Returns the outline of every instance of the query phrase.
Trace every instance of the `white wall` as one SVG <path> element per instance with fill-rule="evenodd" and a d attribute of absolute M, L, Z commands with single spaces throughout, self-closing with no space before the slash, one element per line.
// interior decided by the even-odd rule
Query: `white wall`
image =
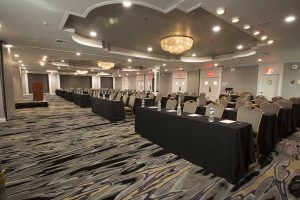
<path fill-rule="evenodd" d="M 100 76 L 92 76 L 92 88 L 96 89 L 100 89 L 101 87 L 101 85 Z"/>
<path fill-rule="evenodd" d="M 21 74 L 21 78 L 22 86 L 23 94 L 25 95 L 29 95 L 28 79 L 28 73 L 27 73 L 24 71 L 22 71 Z"/>
<path fill-rule="evenodd" d="M 53 95 L 55 94 L 55 90 L 60 88 L 60 78 L 59 74 L 55 73 L 50 73 L 52 74 L 48 74 L 49 86 L 49 94 Z"/>
<path fill-rule="evenodd" d="M 191 71 L 187 72 L 187 92 L 194 93 L 198 94 L 200 81 L 200 71 L 198 70 L 196 71 Z"/>
<path fill-rule="evenodd" d="M 173 73 L 172 74 L 172 92 L 179 92 L 179 88 L 180 90 L 180 92 L 186 92 L 187 90 L 187 72 L 183 71 L 178 71 Z"/>
<path fill-rule="evenodd" d="M 204 92 L 205 92 L 208 97 L 212 100 L 216 100 L 219 97 L 221 89 L 221 83 L 222 73 L 222 69 L 220 68 L 212 68 L 210 69 L 205 69 L 201 70 L 200 75 L 200 88 L 199 93 Z M 212 88 L 211 92 L 208 92 L 208 88 L 210 87 Z M 204 83 L 208 82 L 208 84 L 207 85 Z M 216 85 L 212 83 L 216 82 Z"/>

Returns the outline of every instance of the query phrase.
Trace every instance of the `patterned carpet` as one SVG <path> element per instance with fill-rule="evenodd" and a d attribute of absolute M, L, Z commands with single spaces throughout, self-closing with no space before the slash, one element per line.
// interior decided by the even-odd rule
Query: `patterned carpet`
<path fill-rule="evenodd" d="M 102 118 L 93 114 L 90 108 L 84 109 L 64 100 L 59 97 L 52 96 L 48 98 L 50 104 L 49 108 L 21 109 L 11 121 L 0 125 L 0 157 L 3 167 L 11 170 L 8 174 L 6 185 L 9 198 L 13 200 L 30 199 L 42 200 L 49 199 L 64 199 L 68 200 L 79 199 L 193 199 L 213 200 L 224 199 L 246 200 L 255 199 L 289 199 L 300 199 L 300 131 L 277 145 L 276 150 L 269 156 L 267 164 L 250 172 L 239 187 L 232 185 L 225 180 L 207 172 L 203 169 L 188 162 L 165 150 L 141 137 L 134 130 L 134 122 L 132 118 L 113 124 Z"/>

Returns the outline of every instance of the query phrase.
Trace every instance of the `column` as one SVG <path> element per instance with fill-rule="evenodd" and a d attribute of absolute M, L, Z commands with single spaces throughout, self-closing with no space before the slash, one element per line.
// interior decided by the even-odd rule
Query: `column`
<path fill-rule="evenodd" d="M 49 75 L 48 73 L 49 89 L 49 93 L 50 95 L 54 95 L 55 94 L 55 90 L 60 88 L 60 77 L 58 73 L 54 73 L 52 71 Z"/>

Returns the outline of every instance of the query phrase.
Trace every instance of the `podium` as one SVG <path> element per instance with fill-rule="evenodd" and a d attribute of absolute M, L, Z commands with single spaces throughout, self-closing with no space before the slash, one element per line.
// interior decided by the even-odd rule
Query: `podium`
<path fill-rule="evenodd" d="M 43 83 L 42 81 L 38 81 L 33 83 L 32 84 L 33 100 L 34 101 L 43 101 Z"/>

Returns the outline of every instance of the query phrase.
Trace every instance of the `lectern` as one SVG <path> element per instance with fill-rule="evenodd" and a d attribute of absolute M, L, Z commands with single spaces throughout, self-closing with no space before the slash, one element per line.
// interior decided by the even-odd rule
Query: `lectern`
<path fill-rule="evenodd" d="M 43 101 L 43 83 L 42 81 L 38 81 L 33 83 L 32 84 L 33 100 L 34 101 Z"/>

